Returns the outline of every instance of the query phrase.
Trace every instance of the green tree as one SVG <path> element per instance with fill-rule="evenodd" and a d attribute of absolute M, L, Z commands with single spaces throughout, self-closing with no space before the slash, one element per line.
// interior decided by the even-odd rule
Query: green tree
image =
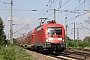
<path fill-rule="evenodd" d="M 2 20 L 0 16 L 0 45 L 3 45 L 5 43 L 6 37 L 5 33 L 4 32 L 4 25 Z"/>
<path fill-rule="evenodd" d="M 84 38 L 83 41 L 89 43 L 90 43 L 90 36 L 88 36 Z"/>

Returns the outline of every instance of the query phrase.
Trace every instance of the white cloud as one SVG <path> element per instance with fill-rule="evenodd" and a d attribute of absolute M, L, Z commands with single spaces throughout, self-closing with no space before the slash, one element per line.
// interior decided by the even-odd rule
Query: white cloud
<path fill-rule="evenodd" d="M 29 19 L 25 19 L 26 24 L 27 23 L 29 23 L 33 22 L 33 21 Z"/>
<path fill-rule="evenodd" d="M 25 20 L 24 18 L 24 23 L 29 25 L 30 29 L 34 29 L 35 27 L 39 25 L 38 21 L 29 19 L 30 18 L 26 18 Z"/>
<path fill-rule="evenodd" d="M 32 27 L 32 25 L 35 26 L 36 24 L 35 20 L 31 20 L 27 18 L 26 20 L 25 18 L 23 22 L 26 24 L 30 24 Z"/>
<path fill-rule="evenodd" d="M 14 21 L 18 21 L 20 19 L 18 18 L 13 17 L 12 20 Z M 11 17 L 10 17 L 6 20 L 11 20 Z"/>

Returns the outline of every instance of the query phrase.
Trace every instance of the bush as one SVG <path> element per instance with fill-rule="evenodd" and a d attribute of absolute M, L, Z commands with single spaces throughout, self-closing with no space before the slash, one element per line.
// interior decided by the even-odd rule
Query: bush
<path fill-rule="evenodd" d="M 67 47 L 78 47 L 78 46 L 77 42 L 76 42 L 72 40 L 70 41 L 69 39 L 67 42 Z"/>
<path fill-rule="evenodd" d="M 32 60 L 30 59 L 30 55 L 28 55 L 25 51 L 25 50 L 20 47 L 16 46 L 12 46 L 8 47 L 7 48 L 5 47 L 0 49 L 0 56 L 3 56 L 3 60 L 6 60 L 4 59 L 9 60 Z"/>
<path fill-rule="evenodd" d="M 89 46 L 89 44 L 85 42 L 79 42 L 78 44 L 80 48 L 84 49 L 84 48 Z"/>

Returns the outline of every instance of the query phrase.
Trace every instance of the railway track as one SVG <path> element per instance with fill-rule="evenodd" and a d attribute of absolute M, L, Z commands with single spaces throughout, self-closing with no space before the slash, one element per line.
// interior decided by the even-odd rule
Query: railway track
<path fill-rule="evenodd" d="M 56 53 L 50 54 L 42 53 L 34 51 L 32 52 L 36 53 L 37 58 L 39 56 L 40 59 L 44 60 L 90 60 L 90 51 L 86 51 L 86 52 L 82 50 L 74 50 L 70 49 L 68 50 L 66 49 L 63 53 L 59 55 L 55 54 Z M 40 56 L 45 56 L 43 57 Z M 33 55 L 35 55 L 34 53 Z M 30 51 L 30 50 L 29 49 L 29 51 Z M 31 52 L 31 54 L 32 54 L 32 53 Z M 37 54 L 38 54 L 38 55 L 37 56 Z M 43 58 L 44 59 L 42 59 L 42 58 Z M 39 60 L 39 59 L 38 58 L 38 60 Z"/>

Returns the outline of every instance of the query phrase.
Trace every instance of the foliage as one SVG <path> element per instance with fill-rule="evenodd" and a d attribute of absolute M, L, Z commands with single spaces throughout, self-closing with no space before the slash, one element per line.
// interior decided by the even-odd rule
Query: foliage
<path fill-rule="evenodd" d="M 83 41 L 89 43 L 90 43 L 90 36 L 88 36 L 84 38 Z"/>
<path fill-rule="evenodd" d="M 69 41 L 68 39 L 67 43 L 67 47 L 77 47 L 78 46 L 77 42 L 76 42 L 72 40 Z"/>
<path fill-rule="evenodd" d="M 2 58 L 0 58 L 0 60 L 2 59 L 3 60 L 32 60 L 30 59 L 30 55 L 28 55 L 25 51 L 25 50 L 20 47 L 16 46 L 10 46 L 8 47 L 4 47 L 1 49 L 0 50 L 0 56 L 2 56 Z"/>
<path fill-rule="evenodd" d="M 6 36 L 4 32 L 4 25 L 2 20 L 0 16 L 0 46 L 4 44 L 5 42 Z"/>
<path fill-rule="evenodd" d="M 15 46 L 16 42 L 16 39 L 13 38 L 13 43 Z"/>
<path fill-rule="evenodd" d="M 79 42 L 78 44 L 80 48 L 84 49 L 84 48 L 89 46 L 90 45 L 86 42 Z"/>
<path fill-rule="evenodd" d="M 78 40 L 78 43 L 77 40 L 73 40 L 68 37 L 67 40 L 67 47 L 71 47 L 74 48 L 72 47 L 77 48 L 78 47 L 79 48 L 83 48 L 84 49 L 86 47 L 90 46 L 90 44 L 86 42 L 81 41 L 83 40 Z"/>

